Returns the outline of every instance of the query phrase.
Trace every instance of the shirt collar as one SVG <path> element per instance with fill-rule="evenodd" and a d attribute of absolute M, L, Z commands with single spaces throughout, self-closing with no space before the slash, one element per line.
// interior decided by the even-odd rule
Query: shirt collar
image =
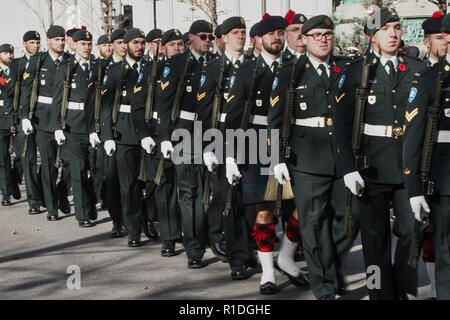
<path fill-rule="evenodd" d="M 262 52 L 261 51 L 261 56 L 265 62 L 267 64 L 270 69 L 271 67 L 273 62 L 276 61 L 277 61 L 279 66 L 280 65 L 282 64 L 282 59 L 281 55 L 275 60 L 273 60 L 267 56 Z"/>
<path fill-rule="evenodd" d="M 306 54 L 309 60 L 315 69 L 318 70 L 319 65 L 322 64 L 326 67 L 327 73 L 330 67 L 330 54 L 328 57 L 326 61 L 324 62 L 319 62 L 317 61 L 313 58 L 307 53 Z"/>
<path fill-rule="evenodd" d="M 87 63 L 88 65 L 88 69 L 90 69 L 90 63 L 91 65 L 90 58 L 86 61 L 82 61 L 80 57 L 79 56 L 75 54 L 75 58 L 78 62 L 81 65 L 79 66 L 83 66 L 83 64 Z"/>
<path fill-rule="evenodd" d="M 60 63 L 63 59 L 63 56 L 62 55 L 58 58 L 52 55 L 52 54 L 49 50 L 49 55 L 53 61 L 56 61 L 56 59 L 59 59 Z"/>
<path fill-rule="evenodd" d="M 299 57 L 300 59 L 300 57 L 302 54 L 292 49 L 288 46 L 287 48 L 288 50 L 291 54 L 296 56 L 298 60 Z"/>
<path fill-rule="evenodd" d="M 197 61 L 198 63 L 198 61 L 201 56 L 196 52 L 192 49 L 192 46 L 190 50 L 190 51 Z M 205 53 L 202 57 L 204 58 L 204 62 L 206 62 L 206 58 L 207 54 Z"/>
<path fill-rule="evenodd" d="M 446 57 L 446 61 L 449 65 L 450 63 L 450 54 L 447 54 Z"/>
<path fill-rule="evenodd" d="M 119 60 L 119 58 L 115 55 L 113 53 L 112 58 L 114 63 L 116 63 L 121 61 L 123 60 Z"/>
<path fill-rule="evenodd" d="M 142 63 L 142 59 L 139 60 L 135 62 L 132 62 L 129 58 L 127 54 L 126 59 L 127 63 L 129 64 L 132 69 L 134 63 L 137 63 L 138 67 L 137 71 L 140 72 Z"/>
<path fill-rule="evenodd" d="M 431 66 L 432 65 L 433 65 L 437 63 L 438 61 L 433 60 L 435 59 L 429 58 L 428 59 L 428 60 Z"/>
<path fill-rule="evenodd" d="M 233 56 L 226 51 L 225 50 L 225 54 L 228 59 L 233 65 L 235 64 L 238 59 L 241 63 L 244 61 L 244 55 L 241 55 L 239 58 L 239 59 L 234 58 Z"/>
<path fill-rule="evenodd" d="M 382 56 L 377 52 L 374 50 L 373 49 L 373 54 L 379 58 L 381 63 L 385 68 L 386 66 L 386 64 L 389 60 L 393 62 L 394 68 L 396 70 L 397 70 L 398 62 L 398 52 L 395 53 L 395 55 L 388 59 L 387 58 Z"/>

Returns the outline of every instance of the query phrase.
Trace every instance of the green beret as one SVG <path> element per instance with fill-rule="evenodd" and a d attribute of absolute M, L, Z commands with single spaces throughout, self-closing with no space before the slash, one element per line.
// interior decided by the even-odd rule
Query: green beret
<path fill-rule="evenodd" d="M 217 26 L 214 32 L 214 36 L 217 38 L 221 38 L 222 34 L 223 34 L 222 31 L 222 26 L 221 24 Z"/>
<path fill-rule="evenodd" d="M 244 18 L 236 16 L 235 17 L 231 17 L 227 19 L 222 23 L 221 28 L 221 34 L 228 34 L 231 30 L 239 28 L 240 29 L 246 29 L 246 26 Z"/>
<path fill-rule="evenodd" d="M 73 36 L 77 31 L 82 30 L 75 27 L 66 31 L 66 35 L 69 37 L 73 37 Z"/>
<path fill-rule="evenodd" d="M 14 53 L 14 47 L 10 44 L 5 43 L 5 44 L 0 45 L 0 53 L 5 52 Z"/>
<path fill-rule="evenodd" d="M 367 22 L 367 33 L 369 36 L 373 35 L 382 27 L 388 23 L 393 22 L 400 21 L 400 17 L 399 19 L 397 12 L 392 8 L 382 8 L 374 11 L 370 16 Z"/>
<path fill-rule="evenodd" d="M 125 34 L 123 38 L 123 41 L 127 43 L 128 42 L 132 40 L 137 38 L 141 38 L 145 39 L 145 33 L 141 30 L 137 28 L 130 28 Z"/>
<path fill-rule="evenodd" d="M 204 20 L 195 20 L 190 27 L 189 32 L 189 33 L 194 34 L 196 34 L 202 32 L 213 33 L 213 25 L 210 23 Z"/>
<path fill-rule="evenodd" d="M 183 34 L 182 38 L 184 43 L 187 43 L 189 40 L 189 32 L 187 32 Z"/>
<path fill-rule="evenodd" d="M 450 33 L 450 14 L 446 14 L 442 20 L 441 25 L 441 32 L 443 32 Z"/>
<path fill-rule="evenodd" d="M 146 42 L 150 42 L 156 39 L 161 39 L 163 34 L 161 29 L 154 29 L 150 31 L 145 38 Z"/>
<path fill-rule="evenodd" d="M 326 15 L 319 15 L 311 18 L 306 21 L 302 27 L 302 34 L 306 34 L 308 32 L 313 29 L 329 29 L 333 30 L 334 28 L 334 24 L 332 20 Z"/>
<path fill-rule="evenodd" d="M 110 39 L 111 43 L 119 39 L 123 39 L 124 36 L 126 32 L 127 31 L 123 28 L 119 28 L 112 31 Z"/>
<path fill-rule="evenodd" d="M 86 41 L 92 41 L 92 34 L 89 32 L 85 30 L 78 30 L 78 31 L 74 33 L 72 37 L 74 42 L 81 41 L 79 40 Z"/>
<path fill-rule="evenodd" d="M 41 40 L 40 34 L 36 31 L 28 31 L 24 34 L 23 38 L 23 41 L 26 42 L 32 40 Z"/>
<path fill-rule="evenodd" d="M 65 31 L 63 27 L 56 25 L 52 25 L 48 30 L 46 36 L 47 34 L 47 38 L 51 38 L 64 37 L 65 39 Z"/>
<path fill-rule="evenodd" d="M 162 40 L 161 44 L 164 45 L 168 42 L 176 40 L 182 39 L 183 37 L 182 33 L 177 29 L 171 29 L 167 31 L 162 35 Z"/>
<path fill-rule="evenodd" d="M 97 40 L 97 44 L 99 45 L 103 44 L 107 44 L 111 43 L 110 38 L 110 36 L 108 34 L 104 34 L 100 36 Z"/>

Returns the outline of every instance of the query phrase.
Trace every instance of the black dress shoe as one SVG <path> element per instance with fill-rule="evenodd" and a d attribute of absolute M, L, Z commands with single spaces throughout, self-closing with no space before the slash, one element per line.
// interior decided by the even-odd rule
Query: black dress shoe
<path fill-rule="evenodd" d="M 154 225 L 153 221 L 149 220 L 146 224 L 144 223 L 143 227 L 144 233 L 147 237 L 148 239 L 153 240 L 157 240 L 159 236 L 158 232 L 155 226 Z"/>
<path fill-rule="evenodd" d="M 39 207 L 31 207 L 33 208 L 29 208 L 28 213 L 28 214 L 32 215 L 41 213 L 40 212 L 40 211 Z"/>
<path fill-rule="evenodd" d="M 231 267 L 231 276 L 232 280 L 242 280 L 247 279 L 249 278 L 249 274 L 246 271 L 246 269 L 244 265 L 237 265 Z"/>
<path fill-rule="evenodd" d="M 164 240 L 162 245 L 161 252 L 161 256 L 166 257 L 174 256 L 175 254 L 175 240 Z"/>
<path fill-rule="evenodd" d="M 86 221 L 79 221 L 78 223 L 79 227 L 93 227 L 94 225 L 94 223 L 93 222 L 89 220 L 84 220 Z"/>
<path fill-rule="evenodd" d="M 58 221 L 59 219 L 58 214 L 51 214 L 47 216 L 47 220 L 50 221 Z"/>
<path fill-rule="evenodd" d="M 113 223 L 113 226 L 111 236 L 113 238 L 121 238 L 127 236 L 127 235 L 123 230 L 123 229 L 122 225 L 117 223 Z"/>
<path fill-rule="evenodd" d="M 276 285 L 270 281 L 263 284 L 260 284 L 260 293 L 263 294 L 268 294 L 266 295 L 275 294 L 276 292 Z"/>
<path fill-rule="evenodd" d="M 196 269 L 205 267 L 205 265 L 202 260 L 201 258 L 194 258 L 188 261 L 188 268 L 191 269 Z"/>
<path fill-rule="evenodd" d="M 71 213 L 71 209 L 70 204 L 66 196 L 64 196 L 59 199 L 58 200 L 58 207 L 61 212 L 65 214 L 69 214 Z"/>
<path fill-rule="evenodd" d="M 133 240 L 129 240 L 128 242 L 128 246 L 131 247 L 139 247 L 143 246 L 143 244 L 140 239 L 135 239 Z"/>
<path fill-rule="evenodd" d="M 219 259 L 224 262 L 228 262 L 227 255 L 226 251 L 222 249 L 224 249 L 219 243 L 215 242 L 210 245 L 211 250 L 214 255 Z"/>
<path fill-rule="evenodd" d="M 11 205 L 11 201 L 8 199 L 4 199 L 3 201 L 2 199 L 1 205 L 4 206 L 9 206 Z"/>
<path fill-rule="evenodd" d="M 297 276 L 296 277 L 291 275 L 282 269 L 281 268 L 278 264 L 276 259 L 274 259 L 274 267 L 281 272 L 287 276 L 291 283 L 297 286 L 305 286 L 309 284 L 309 281 L 303 273 L 301 273 Z"/>
<path fill-rule="evenodd" d="M 20 188 L 18 183 L 14 183 L 13 186 L 13 193 L 12 195 L 14 199 L 19 200 L 21 199 L 21 195 Z"/>

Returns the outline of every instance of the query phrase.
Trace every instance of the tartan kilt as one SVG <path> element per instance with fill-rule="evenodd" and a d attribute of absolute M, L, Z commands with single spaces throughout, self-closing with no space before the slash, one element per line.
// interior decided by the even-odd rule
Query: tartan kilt
<path fill-rule="evenodd" d="M 267 175 L 260 175 L 260 169 L 266 166 L 259 164 L 249 164 L 244 166 L 243 166 L 241 171 L 242 177 L 241 184 L 242 182 L 242 199 L 243 205 L 252 205 L 264 203 L 269 202 L 264 199 L 268 177 Z"/>

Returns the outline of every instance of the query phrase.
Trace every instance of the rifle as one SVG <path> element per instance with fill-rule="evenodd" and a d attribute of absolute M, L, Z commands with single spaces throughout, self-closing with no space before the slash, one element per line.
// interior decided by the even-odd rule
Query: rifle
<path fill-rule="evenodd" d="M 60 113 L 60 128 L 64 131 L 66 127 L 66 119 L 69 101 L 69 96 L 71 85 L 71 59 L 69 58 L 67 65 L 67 72 L 66 77 L 64 83 L 63 93 L 61 106 Z M 59 168 L 60 164 L 61 154 L 61 145 L 58 145 L 56 157 L 55 166 L 57 168 Z"/>
<path fill-rule="evenodd" d="M 30 106 L 28 118 L 31 122 L 34 115 L 34 111 L 37 103 L 38 98 L 39 80 L 40 69 L 42 61 L 41 60 L 41 52 L 40 54 L 39 52 L 36 72 L 33 80 L 30 101 Z M 22 154 L 22 158 L 25 158 L 28 146 L 28 135 L 25 135 L 24 141 L 24 145 Z"/>
<path fill-rule="evenodd" d="M 445 64 L 444 59 L 441 59 L 442 67 L 438 72 L 438 75 L 435 87 L 435 93 L 433 101 L 433 104 L 428 107 L 427 119 L 423 144 L 421 163 L 421 170 L 422 191 L 425 196 L 431 196 L 434 192 L 434 181 L 430 181 L 431 167 L 435 144 L 437 140 L 439 120 L 441 112 L 441 103 L 443 83 L 443 71 Z M 421 214 L 422 222 L 415 220 L 408 260 L 408 265 L 412 268 L 417 268 L 417 263 L 423 236 L 422 230 L 426 229 L 429 224 L 429 214 L 421 208 Z"/>
<path fill-rule="evenodd" d="M 282 131 L 282 151 L 281 156 L 284 163 L 290 158 L 291 152 L 291 148 L 289 144 L 290 135 L 291 131 L 293 114 L 295 99 L 295 74 L 297 62 L 298 62 L 296 57 L 294 54 L 293 59 L 293 64 L 291 72 L 291 76 L 287 93 L 286 98 L 283 116 Z M 274 211 L 274 215 L 278 217 L 280 216 L 282 202 L 283 190 L 283 185 L 277 182 L 277 191 L 275 204 Z M 302 68 L 302 74 L 304 69 Z M 301 79 L 302 75 L 301 73 L 300 77 Z"/>
<path fill-rule="evenodd" d="M 97 62 L 97 79 L 95 83 L 95 89 L 94 112 L 94 129 L 95 133 L 100 134 L 100 112 L 101 98 L 102 76 L 102 66 L 100 58 Z M 97 158 L 98 146 L 95 146 L 93 153 L 93 164 L 91 164 L 91 175 L 95 177 L 97 173 L 96 170 L 96 164 Z"/>
<path fill-rule="evenodd" d="M 372 36 L 371 36 L 363 58 L 363 65 L 361 79 L 361 85 L 356 90 L 356 94 L 354 115 L 352 127 L 352 134 L 351 141 L 353 154 L 355 158 L 356 168 L 358 171 L 363 170 L 368 168 L 368 157 L 361 154 L 361 146 L 363 135 L 365 111 L 369 90 L 368 86 L 370 69 L 369 54 L 372 41 Z M 346 206 L 345 210 L 343 234 L 348 237 L 352 237 L 353 233 L 352 206 L 352 202 L 353 194 L 349 189 L 347 192 Z M 362 189 L 359 185 L 358 193 L 362 194 Z"/>
<path fill-rule="evenodd" d="M 223 94 L 222 90 L 223 86 L 223 79 L 225 71 L 225 62 L 226 56 L 225 53 L 222 57 L 220 64 L 220 68 L 218 82 L 216 87 L 215 92 L 213 103 L 212 115 L 211 120 L 211 128 L 218 129 L 219 125 L 220 114 L 222 109 L 223 98 Z M 208 170 L 206 173 L 204 188 L 203 197 L 202 201 L 204 205 L 208 205 L 210 197 L 210 182 L 211 174 Z M 213 175 L 216 171 L 217 167 L 213 163 Z"/>
<path fill-rule="evenodd" d="M 155 99 L 155 91 L 157 80 L 158 54 L 159 56 L 159 42 L 158 44 L 155 55 L 153 58 L 152 68 L 151 73 L 148 80 L 148 87 L 144 117 L 146 125 L 150 132 L 151 123 L 153 116 L 154 105 Z M 147 180 L 146 175 L 146 152 L 144 149 L 141 153 L 140 170 L 138 179 L 144 182 L 148 181 Z M 151 148 L 150 153 L 154 153 L 154 148 Z"/>
<path fill-rule="evenodd" d="M 179 79 L 175 96 L 171 109 L 171 130 L 174 130 L 175 128 L 181 112 L 180 108 L 183 97 L 184 92 L 186 83 L 186 75 L 190 64 L 191 56 L 191 52 L 187 52 L 187 57 L 182 75 Z M 165 158 L 163 156 L 160 160 L 157 171 L 157 173 L 154 180 L 155 184 L 159 186 L 161 182 L 161 179 L 163 172 Z"/>
<path fill-rule="evenodd" d="M 249 89 L 249 93 L 243 109 L 243 115 L 241 121 L 241 126 L 240 126 L 243 131 L 246 131 L 248 127 L 251 112 L 253 108 L 254 102 L 254 94 L 256 82 L 257 69 L 261 59 L 261 55 L 260 54 L 256 60 L 255 67 L 252 74 L 251 83 Z M 232 183 L 229 187 L 227 193 L 225 208 L 223 212 L 223 216 L 227 217 L 231 208 L 231 203 L 232 203 L 235 186 L 237 185 L 239 178 L 233 175 L 232 179 Z"/>
<path fill-rule="evenodd" d="M 20 91 L 21 85 L 21 76 L 22 78 L 21 71 L 22 59 L 19 60 L 19 61 L 17 78 L 14 86 L 13 105 L 13 114 L 12 112 L 13 120 L 13 124 L 11 127 L 11 132 L 9 149 L 9 153 L 12 154 L 13 150 L 14 138 L 17 133 L 17 129 L 16 127 L 19 123 L 18 114 L 17 114 L 19 106 Z"/>

